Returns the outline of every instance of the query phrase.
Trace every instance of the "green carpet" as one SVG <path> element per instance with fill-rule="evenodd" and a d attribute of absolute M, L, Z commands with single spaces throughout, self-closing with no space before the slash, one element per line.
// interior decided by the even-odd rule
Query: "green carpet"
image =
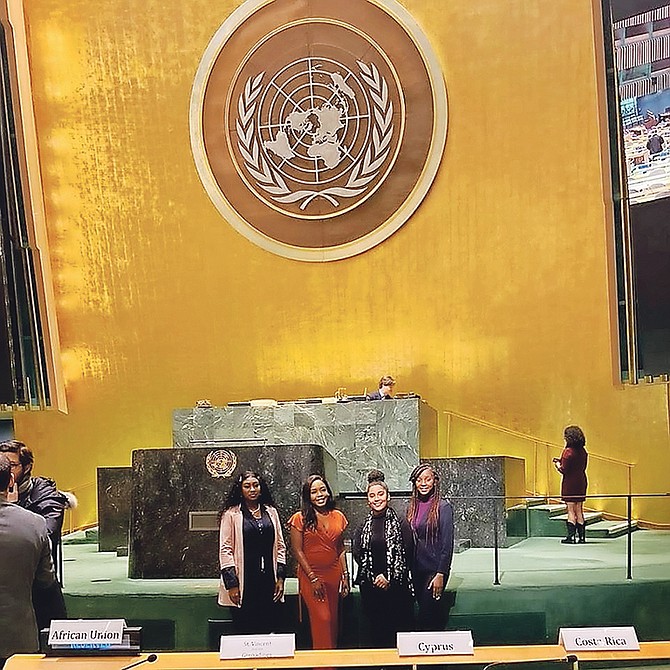
<path fill-rule="evenodd" d="M 555 538 L 530 538 L 499 552 L 499 585 L 494 585 L 494 555 L 492 549 L 470 549 L 455 556 L 448 586 L 451 609 L 449 628 L 472 630 L 476 644 L 556 643 L 559 627 L 635 625 L 640 641 L 670 639 L 670 532 L 639 531 L 633 534 L 632 580 L 626 580 L 626 537 L 590 540 L 584 545 L 563 545 Z M 217 580 L 131 580 L 127 578 L 128 559 L 109 553 L 99 553 L 94 544 L 64 544 L 64 585 L 69 615 L 73 617 L 119 617 L 144 627 L 144 646 L 148 649 L 206 650 L 226 624 L 208 624 L 208 620 L 227 620 L 227 611 L 216 604 Z M 365 646 L 365 625 L 359 616 L 358 597 L 355 592 L 344 607 L 343 646 Z M 298 646 L 309 644 L 305 626 L 297 623 L 296 580 L 287 580 L 287 627 L 298 631 Z"/>

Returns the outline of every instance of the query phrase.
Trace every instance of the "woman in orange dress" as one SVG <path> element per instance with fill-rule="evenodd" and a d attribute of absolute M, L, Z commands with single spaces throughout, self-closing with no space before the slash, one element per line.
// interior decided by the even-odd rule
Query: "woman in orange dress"
<path fill-rule="evenodd" d="M 336 509 L 331 488 L 323 475 L 313 474 L 303 483 L 301 511 L 297 512 L 289 519 L 291 546 L 299 565 L 298 574 L 300 593 L 308 609 L 313 649 L 332 649 L 337 647 L 339 598 L 349 594 L 350 586 L 345 557 L 343 534 L 348 524 L 346 517 Z"/>

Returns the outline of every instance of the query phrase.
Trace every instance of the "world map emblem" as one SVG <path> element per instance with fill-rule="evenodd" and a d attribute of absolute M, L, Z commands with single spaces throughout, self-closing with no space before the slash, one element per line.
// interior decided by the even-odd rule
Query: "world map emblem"
<path fill-rule="evenodd" d="M 226 449 L 210 450 L 205 459 L 205 464 L 207 469 L 211 476 L 216 478 L 225 477 L 230 477 L 234 471 L 237 465 L 237 457 L 235 453 Z"/>
<path fill-rule="evenodd" d="M 271 252 L 296 260 L 321 261 L 342 259 L 366 251 L 396 232 L 418 207 L 437 171 L 446 139 L 446 91 L 437 62 L 427 40 L 412 17 L 393 0 L 381 3 L 362 0 L 335 3 L 316 0 L 306 5 L 285 0 L 248 0 L 224 22 L 208 45 L 195 78 L 190 107 L 191 143 L 197 170 L 208 195 L 226 221 L 255 244 Z"/>
<path fill-rule="evenodd" d="M 347 205 L 353 206 L 373 190 L 376 180 L 393 161 L 387 161 L 391 153 L 393 133 L 393 102 L 390 98 L 387 84 L 374 64 L 356 63 L 360 72 L 352 72 L 343 64 L 309 56 L 286 66 L 264 85 L 265 72 L 248 79 L 238 105 L 237 133 L 239 150 L 243 157 L 243 164 L 262 197 L 283 205 L 298 205 L 298 210 L 309 215 L 310 204 L 320 197 L 331 205 L 332 212 L 315 215 L 319 218 L 338 216 Z M 288 213 L 297 214 L 291 209 L 285 208 Z"/>

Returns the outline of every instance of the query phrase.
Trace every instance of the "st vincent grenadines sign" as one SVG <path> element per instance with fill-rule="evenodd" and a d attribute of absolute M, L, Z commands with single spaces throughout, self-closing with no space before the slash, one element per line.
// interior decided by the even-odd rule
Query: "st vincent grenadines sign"
<path fill-rule="evenodd" d="M 190 103 L 191 144 L 197 170 L 208 195 L 222 216 L 239 232 L 261 248 L 288 258 L 306 261 L 326 261 L 346 258 L 373 248 L 399 229 L 416 210 L 433 182 L 442 157 L 447 135 L 447 96 L 441 69 L 428 40 L 413 17 L 394 0 L 311 0 L 308 4 L 289 0 L 248 0 L 229 16 L 209 42 L 197 70 Z"/>

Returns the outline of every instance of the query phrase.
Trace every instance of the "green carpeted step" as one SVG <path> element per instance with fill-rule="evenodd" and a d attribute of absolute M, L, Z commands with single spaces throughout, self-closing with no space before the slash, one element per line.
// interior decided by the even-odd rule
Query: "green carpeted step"
<path fill-rule="evenodd" d="M 535 497 L 537 498 L 527 498 L 520 502 L 516 504 L 508 506 L 507 509 L 508 511 L 513 510 L 525 510 L 532 507 L 533 508 L 546 504 L 546 498 Z"/>
<path fill-rule="evenodd" d="M 542 513 L 551 516 L 558 514 L 565 511 L 567 507 L 565 503 L 544 503 L 535 505 L 530 508 L 529 511 Z"/>
<path fill-rule="evenodd" d="M 565 513 L 567 508 L 565 504 L 544 504 L 529 507 L 527 511 L 529 536 L 534 537 L 553 537 L 560 536 L 564 531 L 556 531 L 560 524 L 553 521 L 556 516 Z"/>
<path fill-rule="evenodd" d="M 537 506 L 546 504 L 547 501 L 545 497 L 536 497 L 532 498 L 527 498 L 525 501 L 526 506 L 531 507 L 537 507 Z"/>
<path fill-rule="evenodd" d="M 613 538 L 628 534 L 628 524 L 627 520 L 620 521 L 620 520 L 613 521 L 609 520 L 601 520 L 587 526 L 587 537 Z M 633 531 L 638 530 L 637 520 L 631 520 L 631 526 Z"/>
<path fill-rule="evenodd" d="M 563 513 L 552 516 L 546 528 L 545 536 L 552 537 L 558 537 L 565 536 L 566 532 L 567 513 Z M 584 512 L 585 523 L 587 524 L 587 528 L 590 528 L 590 524 L 598 523 L 602 518 L 602 512 Z"/>
<path fill-rule="evenodd" d="M 602 520 L 602 512 L 584 512 L 584 521 L 589 528 L 591 524 L 595 524 Z M 567 520 L 567 513 L 552 517 L 552 521 L 555 521 L 565 523 Z"/>

